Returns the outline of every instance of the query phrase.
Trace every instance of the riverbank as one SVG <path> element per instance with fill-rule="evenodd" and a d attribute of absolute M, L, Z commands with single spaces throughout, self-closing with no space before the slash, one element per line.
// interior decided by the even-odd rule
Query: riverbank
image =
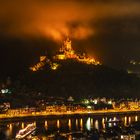
<path fill-rule="evenodd" d="M 71 117 L 76 116 L 76 117 L 85 116 L 100 116 L 115 115 L 123 115 L 140 114 L 140 110 L 98 110 L 94 111 L 84 111 L 68 112 L 48 112 L 50 113 L 43 111 L 45 112 L 34 112 L 26 114 L 20 114 L 16 113 L 12 114 L 6 113 L 8 114 L 1 114 L 0 117 L 0 121 L 16 120 L 17 119 L 31 119 L 36 118 L 34 119 L 41 118 L 62 118 L 67 116 Z"/>

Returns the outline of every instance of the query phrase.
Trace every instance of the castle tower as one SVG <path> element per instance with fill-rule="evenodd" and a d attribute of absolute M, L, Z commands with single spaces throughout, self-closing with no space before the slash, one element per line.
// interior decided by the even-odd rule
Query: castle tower
<path fill-rule="evenodd" d="M 70 39 L 67 37 L 67 38 L 64 42 L 63 46 L 62 47 L 62 51 L 65 55 L 67 58 L 76 58 L 75 52 L 74 51 L 72 47 L 72 43 Z"/>
<path fill-rule="evenodd" d="M 66 41 L 64 41 L 64 47 L 66 51 L 70 51 L 73 50 L 71 44 L 71 40 L 67 37 Z"/>

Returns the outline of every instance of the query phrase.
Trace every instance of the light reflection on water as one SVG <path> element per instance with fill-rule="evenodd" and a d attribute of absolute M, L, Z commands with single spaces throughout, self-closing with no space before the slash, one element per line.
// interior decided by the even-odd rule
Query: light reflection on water
<path fill-rule="evenodd" d="M 131 123 L 131 117 L 128 117 L 128 121 L 130 125 Z"/>
<path fill-rule="evenodd" d="M 57 120 L 57 127 L 59 130 L 60 126 L 60 122 L 61 121 Z"/>
<path fill-rule="evenodd" d="M 69 130 L 71 130 L 72 126 L 72 123 L 70 118 L 68 121 Z"/>
<path fill-rule="evenodd" d="M 83 128 L 83 119 L 81 117 L 80 122 L 80 129 L 82 132 Z"/>
<path fill-rule="evenodd" d="M 95 122 L 95 129 L 99 130 L 99 121 L 97 119 Z"/>
<path fill-rule="evenodd" d="M 124 125 L 127 126 L 127 116 L 125 116 L 124 121 Z"/>
<path fill-rule="evenodd" d="M 137 123 L 138 119 L 138 116 L 135 116 L 135 120 Z"/>
<path fill-rule="evenodd" d="M 77 118 L 75 122 L 76 124 L 76 130 L 78 130 L 78 120 Z"/>
<path fill-rule="evenodd" d="M 105 122 L 108 120 L 115 120 L 119 119 L 122 120 L 123 124 L 126 126 L 130 125 L 132 122 L 136 121 L 140 121 L 139 118 L 140 118 L 137 114 L 137 116 L 118 116 L 98 117 L 94 116 L 77 118 L 66 118 L 60 119 L 62 118 L 56 119 L 44 119 L 38 118 L 35 122 L 35 120 L 28 121 L 12 122 L 6 123 L 6 130 L 4 127 L 3 130 L 10 139 L 15 138 L 16 133 L 21 129 L 25 128 L 28 124 L 33 123 L 37 128 L 36 132 L 37 130 L 36 136 L 41 136 L 42 139 L 45 140 L 49 134 L 54 134 L 59 131 L 59 132 L 66 133 L 77 131 L 87 131 L 85 130 L 91 131 L 94 129 L 101 130 L 106 128 L 106 126 Z M 69 137 L 68 140 L 72 139 L 70 135 Z M 113 125 L 111 122 L 110 126 Z M 115 122 L 114 125 L 116 125 Z"/>
<path fill-rule="evenodd" d="M 91 131 L 91 120 L 90 116 L 87 120 L 86 125 L 87 130 Z"/>
<path fill-rule="evenodd" d="M 22 122 L 21 127 L 23 130 L 24 128 L 24 122 Z"/>
<path fill-rule="evenodd" d="M 102 126 L 104 130 L 105 128 L 105 120 L 106 119 L 102 118 Z"/>

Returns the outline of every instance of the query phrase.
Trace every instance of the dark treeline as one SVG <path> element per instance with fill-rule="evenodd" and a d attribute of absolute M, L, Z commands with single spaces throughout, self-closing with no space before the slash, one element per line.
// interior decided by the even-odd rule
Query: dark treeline
<path fill-rule="evenodd" d="M 65 96 L 84 97 L 93 96 L 97 97 L 99 96 L 104 97 L 102 96 L 109 97 L 139 97 L 140 86 L 140 80 L 136 75 L 130 74 L 129 74 L 125 71 L 117 70 L 101 65 L 96 66 L 94 65 L 88 65 L 76 62 L 72 60 L 63 61 L 58 69 L 54 71 L 49 69 L 46 65 L 44 69 L 35 73 L 29 72 L 24 75 L 21 80 L 23 84 L 27 86 L 28 88 L 33 89 L 37 91 L 42 92 L 48 96 Z"/>

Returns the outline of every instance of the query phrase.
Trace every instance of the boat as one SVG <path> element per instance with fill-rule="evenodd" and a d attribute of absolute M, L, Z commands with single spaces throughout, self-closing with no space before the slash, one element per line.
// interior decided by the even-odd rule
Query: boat
<path fill-rule="evenodd" d="M 19 131 L 16 136 L 16 139 L 22 139 L 26 138 L 26 137 L 34 132 L 36 128 L 33 123 L 32 124 L 28 124 L 24 129 L 19 130 Z"/>
<path fill-rule="evenodd" d="M 121 123 L 122 121 L 123 120 L 115 119 L 110 119 L 107 121 L 104 122 L 107 123 Z"/>

